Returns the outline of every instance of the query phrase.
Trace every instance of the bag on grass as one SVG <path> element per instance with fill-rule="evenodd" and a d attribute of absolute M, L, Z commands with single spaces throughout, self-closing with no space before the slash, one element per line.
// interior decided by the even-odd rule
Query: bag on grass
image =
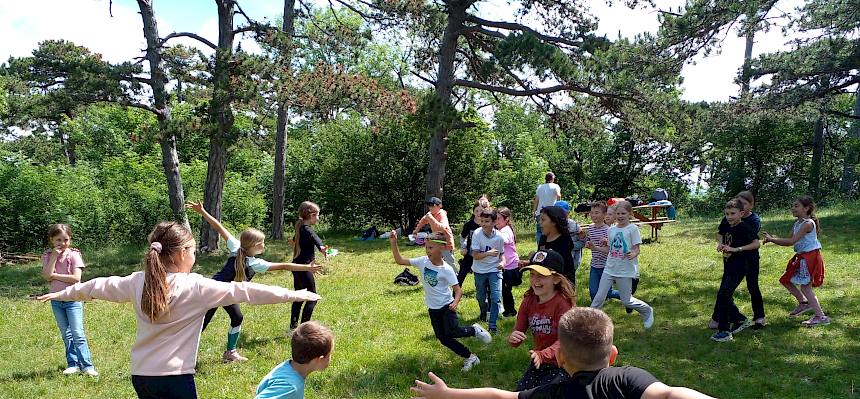
<path fill-rule="evenodd" d="M 408 268 L 404 268 L 403 272 L 402 272 L 395 277 L 394 282 L 395 284 L 403 286 L 412 286 L 417 285 L 419 281 L 418 277 L 410 272 Z"/>

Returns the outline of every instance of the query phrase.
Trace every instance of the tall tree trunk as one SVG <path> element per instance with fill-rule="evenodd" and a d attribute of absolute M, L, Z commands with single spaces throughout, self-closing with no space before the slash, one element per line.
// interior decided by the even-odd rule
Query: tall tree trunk
<path fill-rule="evenodd" d="M 139 7 L 143 22 L 144 34 L 147 44 L 147 50 L 146 57 L 148 61 L 151 75 L 151 88 L 153 92 L 153 103 L 155 108 L 159 131 L 159 143 L 162 155 L 162 166 L 167 182 L 169 200 L 174 220 L 188 227 L 189 225 L 184 206 L 185 199 L 183 185 L 179 169 L 179 162 L 175 136 L 169 128 L 171 113 L 167 103 L 167 94 L 164 82 L 165 77 L 161 54 L 161 45 L 151 0 L 138 0 Z"/>
<path fill-rule="evenodd" d="M 427 171 L 427 182 L 426 191 L 427 195 L 443 198 L 443 190 L 447 158 L 448 136 L 451 126 L 451 117 L 453 110 L 451 99 L 455 77 L 454 64 L 458 38 L 466 17 L 466 5 L 462 2 L 451 2 L 449 5 L 447 25 L 444 32 L 439 52 L 439 62 L 435 92 L 436 107 L 440 107 L 439 113 L 443 116 L 436 121 L 433 127 L 433 134 L 429 146 L 429 161 Z"/>
<path fill-rule="evenodd" d="M 851 194 L 854 189 L 855 183 L 857 179 L 857 174 L 856 170 L 858 162 L 858 146 L 860 146 L 860 119 L 854 119 L 853 123 L 848 135 L 848 146 L 845 157 L 841 182 L 840 191 L 844 194 Z M 853 114 L 855 118 L 860 117 L 860 88 L 855 93 L 855 102 Z"/>
<path fill-rule="evenodd" d="M 820 186 L 820 181 L 821 169 L 824 146 L 824 123 L 823 118 L 821 115 L 816 121 L 814 125 L 813 149 L 812 160 L 809 175 L 809 184 L 808 193 L 814 198 L 818 198 Z"/>
<path fill-rule="evenodd" d="M 749 93 L 750 87 L 751 78 L 749 74 L 749 64 L 751 59 L 753 46 L 754 42 L 755 30 L 754 28 L 750 28 L 747 32 L 745 36 L 745 45 L 744 62 L 743 67 L 744 71 L 743 76 L 744 76 L 741 87 L 741 96 L 745 95 Z"/>
<path fill-rule="evenodd" d="M 288 134 L 287 135 L 288 113 L 289 109 L 285 99 L 281 99 L 277 112 L 276 143 L 273 181 L 272 216 L 272 239 L 283 239 L 284 221 L 284 190 L 286 150 Z M 285 62 L 285 72 L 290 75 L 292 56 L 292 39 L 295 32 L 294 26 L 295 12 L 295 0 L 284 0 L 284 18 L 282 30 L 289 38 L 287 52 L 282 58 Z"/>
<path fill-rule="evenodd" d="M 213 75 L 213 92 L 209 112 L 211 121 L 215 125 L 210 127 L 211 131 L 207 173 L 204 189 L 204 207 L 217 220 L 221 220 L 221 210 L 227 158 L 227 149 L 232 141 L 232 132 L 234 121 L 234 115 L 231 108 L 233 93 L 230 84 L 230 61 L 232 60 L 234 35 L 233 28 L 234 6 L 234 0 L 216 0 L 219 24 L 219 32 L 218 47 L 215 54 L 215 63 Z M 202 220 L 200 241 L 208 251 L 217 250 L 219 235 L 206 222 Z"/>

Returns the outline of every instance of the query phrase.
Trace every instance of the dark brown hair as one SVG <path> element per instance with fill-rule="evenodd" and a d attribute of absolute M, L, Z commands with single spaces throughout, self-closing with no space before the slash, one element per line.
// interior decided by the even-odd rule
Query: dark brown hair
<path fill-rule="evenodd" d="M 815 225 L 816 231 L 819 235 L 822 231 L 821 226 L 819 220 L 815 214 L 816 205 L 812 197 L 807 195 L 804 195 L 797 198 L 796 201 L 800 203 L 803 207 L 809 208 L 808 217 L 814 221 Z"/>
<path fill-rule="evenodd" d="M 548 172 L 545 176 L 545 181 L 546 183 L 550 183 L 554 181 L 555 179 L 555 174 L 552 172 Z"/>
<path fill-rule="evenodd" d="M 727 201 L 724 207 L 724 209 L 736 209 L 742 212 L 744 211 L 744 207 L 742 203 L 736 199 L 732 199 L 732 200 Z"/>
<path fill-rule="evenodd" d="M 606 213 L 608 209 L 608 204 L 604 201 L 599 201 L 591 203 L 591 209 L 597 208 L 602 210 L 604 214 L 605 213 Z"/>
<path fill-rule="evenodd" d="M 735 198 L 740 198 L 747 202 L 753 207 L 755 206 L 755 202 L 753 193 L 749 191 L 745 190 L 738 193 Z"/>
<path fill-rule="evenodd" d="M 566 361 L 581 370 L 593 370 L 606 367 L 612 352 L 614 329 L 612 321 L 603 311 L 587 307 L 573 307 L 562 316 L 559 322 L 559 328 L 558 335 L 560 343 L 560 348 Z"/>
<path fill-rule="evenodd" d="M 62 233 L 64 233 L 71 238 L 72 236 L 72 232 L 70 228 L 67 224 L 54 224 L 49 227 L 47 236 L 49 240 Z"/>
<path fill-rule="evenodd" d="M 324 325 L 314 321 L 309 321 L 300 324 L 293 332 L 291 338 L 292 360 L 301 364 L 307 364 L 313 359 L 328 355 L 332 351 L 334 337 L 332 331 Z"/>

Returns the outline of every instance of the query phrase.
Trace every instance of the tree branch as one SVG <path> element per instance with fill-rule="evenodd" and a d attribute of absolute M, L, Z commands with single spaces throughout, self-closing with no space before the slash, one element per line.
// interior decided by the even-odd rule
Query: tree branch
<path fill-rule="evenodd" d="M 214 50 L 218 49 L 217 45 L 206 39 L 194 33 L 188 32 L 174 32 L 161 39 L 160 44 L 162 46 L 171 39 L 178 37 L 188 37 L 196 40 L 206 45 Z"/>
<path fill-rule="evenodd" d="M 517 23 L 498 21 L 490 21 L 472 15 L 468 15 L 465 20 L 479 25 L 503 29 L 511 31 L 515 30 L 529 33 L 541 40 L 546 42 L 558 44 L 563 44 L 574 47 L 580 47 L 582 42 L 561 37 L 545 35 L 527 26 Z M 493 36 L 492 31 L 484 29 L 480 32 Z"/>
<path fill-rule="evenodd" d="M 434 88 L 437 82 L 429 78 L 423 76 L 417 72 L 413 71 L 410 71 L 411 74 L 428 83 L 434 86 Z"/>

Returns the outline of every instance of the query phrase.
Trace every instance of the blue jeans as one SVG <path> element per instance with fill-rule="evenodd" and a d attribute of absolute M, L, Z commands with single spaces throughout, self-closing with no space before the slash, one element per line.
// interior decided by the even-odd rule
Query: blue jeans
<path fill-rule="evenodd" d="M 597 293 L 604 268 L 596 268 L 590 267 L 589 287 L 589 291 L 592 302 Z M 618 291 L 611 288 L 607 296 L 607 299 L 612 298 L 617 299 L 621 299 Z"/>
<path fill-rule="evenodd" d="M 499 306 L 501 294 L 502 271 L 487 273 L 474 273 L 475 277 L 476 294 L 481 313 L 484 314 L 488 311 L 487 307 L 489 301 L 489 309 L 490 315 L 488 321 L 488 325 L 490 329 L 495 329 L 499 314 Z M 487 287 L 489 287 L 489 292 L 490 298 L 487 298 Z"/>
<path fill-rule="evenodd" d="M 81 369 L 87 369 L 93 367 L 91 356 L 83 326 L 83 303 L 78 301 L 58 301 L 52 300 L 51 303 L 53 312 L 65 346 L 65 352 L 68 367 L 78 367 Z"/>

